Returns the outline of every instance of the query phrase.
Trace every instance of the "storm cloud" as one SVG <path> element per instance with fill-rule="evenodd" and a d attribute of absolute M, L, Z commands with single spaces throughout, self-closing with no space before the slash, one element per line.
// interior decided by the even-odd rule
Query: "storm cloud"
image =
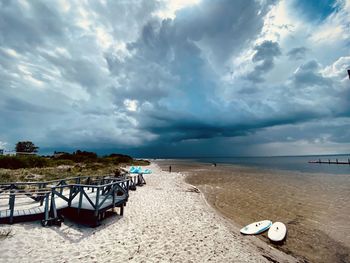
<path fill-rule="evenodd" d="M 277 57 L 281 55 L 281 51 L 278 43 L 276 42 L 268 41 L 264 41 L 264 42 L 258 45 L 254 48 L 256 52 L 252 58 L 253 63 L 254 62 L 258 64 L 255 66 L 253 71 L 247 75 L 248 79 L 254 82 L 262 82 L 263 80 L 262 75 L 267 72 L 273 69 L 274 65 L 274 61 L 275 57 Z"/>
<path fill-rule="evenodd" d="M 312 20 L 312 10 L 295 0 L 291 5 L 284 1 L 254 0 L 189 1 L 167 17 L 165 12 L 170 2 L 151 0 L 74 2 L 62 0 L 48 1 L 0 1 L 0 147 L 10 148 L 19 140 L 32 140 L 43 149 L 97 149 L 102 152 L 117 150 L 148 156 L 201 155 L 205 151 L 215 154 L 261 154 L 277 144 L 286 146 L 285 155 L 294 152 L 298 143 L 312 149 L 322 149 L 309 146 L 318 143 L 327 151 L 339 144 L 349 143 L 349 133 L 340 133 L 350 119 L 350 83 L 345 70 L 350 67 L 350 59 L 348 51 L 349 35 L 345 30 L 349 19 L 350 3 L 340 4 L 333 8 L 318 6 L 325 14 Z M 305 11 L 302 28 L 298 14 L 301 9 Z M 324 48 L 336 47 L 336 51 L 325 54 Z M 229 150 L 224 150 L 223 145 L 230 145 Z M 287 20 L 285 8 L 290 15 Z M 331 27 L 338 30 L 326 31 Z"/>

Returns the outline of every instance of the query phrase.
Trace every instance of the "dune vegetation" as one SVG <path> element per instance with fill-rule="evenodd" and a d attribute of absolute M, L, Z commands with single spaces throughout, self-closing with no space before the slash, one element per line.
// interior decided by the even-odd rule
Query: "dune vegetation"
<path fill-rule="evenodd" d="M 128 165 L 149 165 L 149 162 L 145 160 L 137 160 L 127 155 L 119 154 L 112 154 L 100 157 L 96 153 L 83 151 L 79 150 L 73 153 L 61 153 L 50 156 L 25 155 L 21 156 L 0 156 L 0 182 L 39 181 L 51 180 L 70 177 L 81 176 L 101 176 L 105 175 L 118 174 L 121 167 Z"/>

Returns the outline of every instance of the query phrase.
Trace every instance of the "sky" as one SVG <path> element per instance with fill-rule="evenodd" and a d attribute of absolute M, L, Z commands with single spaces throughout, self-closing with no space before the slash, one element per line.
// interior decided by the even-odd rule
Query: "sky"
<path fill-rule="evenodd" d="M 122 0 L 88 0 L 76 1 L 64 0 L 38 1 L 20 0 L 16 1 L 0 0 L 0 148 L 12 150 L 17 141 L 33 141 L 44 153 L 56 150 L 94 150 L 100 153 L 118 152 L 145 157 L 240 156 L 300 155 L 311 154 L 350 153 L 350 81 L 346 71 L 350 66 L 350 0 L 290 0 L 286 1 L 268 0 Z"/>

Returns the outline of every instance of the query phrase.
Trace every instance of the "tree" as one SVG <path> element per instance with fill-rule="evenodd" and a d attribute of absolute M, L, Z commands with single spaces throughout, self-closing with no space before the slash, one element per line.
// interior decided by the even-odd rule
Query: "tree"
<path fill-rule="evenodd" d="M 16 152 L 24 152 L 29 153 L 38 152 L 39 147 L 35 146 L 31 141 L 21 141 L 16 144 Z"/>

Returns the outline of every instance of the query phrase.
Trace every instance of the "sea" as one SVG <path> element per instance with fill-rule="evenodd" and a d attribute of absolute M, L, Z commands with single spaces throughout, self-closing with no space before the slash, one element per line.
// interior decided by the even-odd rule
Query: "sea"
<path fill-rule="evenodd" d="M 335 164 L 313 163 L 309 163 L 309 161 L 317 161 L 319 160 L 328 162 L 328 161 L 349 162 L 350 154 L 346 154 L 342 155 L 319 155 L 297 156 L 282 156 L 260 157 L 211 157 L 195 158 L 191 158 L 193 161 L 205 163 L 227 164 L 231 164 L 245 166 L 254 167 L 262 169 L 283 170 L 310 173 L 335 174 L 350 174 L 350 164 Z"/>

